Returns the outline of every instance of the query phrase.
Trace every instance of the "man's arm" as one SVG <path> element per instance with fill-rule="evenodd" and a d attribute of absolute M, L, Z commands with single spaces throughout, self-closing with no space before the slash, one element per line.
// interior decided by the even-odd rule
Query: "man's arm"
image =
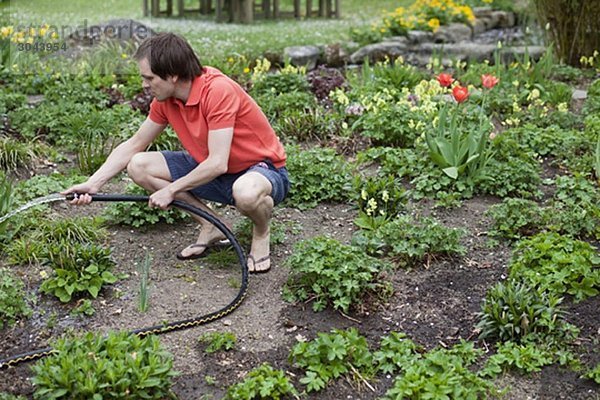
<path fill-rule="evenodd" d="M 62 192 L 62 194 L 75 193 L 97 193 L 103 185 L 120 172 L 125 169 L 134 154 L 145 150 L 150 144 L 164 129 L 166 125 L 160 125 L 147 118 L 142 124 L 136 133 L 129 139 L 118 146 L 112 151 L 103 165 L 84 183 L 72 187 Z M 90 201 L 82 201 L 75 204 L 82 204 Z"/>
<path fill-rule="evenodd" d="M 150 205 L 165 209 L 175 198 L 176 194 L 190 190 L 196 187 L 207 183 L 219 176 L 225 174 L 228 169 L 228 164 L 233 134 L 233 127 L 209 131 L 208 136 L 208 157 L 187 175 L 173 182 L 164 188 L 154 193 L 150 198 Z"/>

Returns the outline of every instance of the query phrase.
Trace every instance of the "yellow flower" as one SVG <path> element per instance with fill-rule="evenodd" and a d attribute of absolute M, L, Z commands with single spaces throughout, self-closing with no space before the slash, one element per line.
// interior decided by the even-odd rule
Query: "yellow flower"
<path fill-rule="evenodd" d="M 129 56 L 125 53 L 122 53 L 121 56 L 121 58 L 125 59 Z"/>
<path fill-rule="evenodd" d="M 230 57 L 227 59 L 228 63 L 233 63 L 234 61 L 233 57 Z"/>
<path fill-rule="evenodd" d="M 566 102 L 563 102 L 558 104 L 557 109 L 559 112 L 564 113 L 568 112 L 568 106 Z"/>
<path fill-rule="evenodd" d="M 34 37 L 36 36 L 37 32 L 35 28 L 31 27 L 29 30 L 29 36 Z"/>
<path fill-rule="evenodd" d="M 245 67 L 243 71 L 245 73 L 249 73 L 250 72 L 250 68 L 249 67 Z"/>
<path fill-rule="evenodd" d="M 39 35 L 43 37 L 47 32 L 47 28 L 42 27 L 41 29 L 40 27 L 39 34 Z"/>
<path fill-rule="evenodd" d="M 56 32 L 52 32 L 51 37 L 53 39 L 57 39 L 58 37 L 58 33 Z"/>
<path fill-rule="evenodd" d="M 431 29 L 434 33 L 435 32 L 439 29 L 440 25 L 440 22 L 438 18 L 431 18 L 428 22 L 427 24 Z"/>

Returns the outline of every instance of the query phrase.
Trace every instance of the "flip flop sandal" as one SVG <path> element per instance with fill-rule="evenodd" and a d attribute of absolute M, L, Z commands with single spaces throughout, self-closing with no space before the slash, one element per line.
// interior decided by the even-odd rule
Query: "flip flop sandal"
<path fill-rule="evenodd" d="M 255 268 L 256 268 L 256 264 L 259 264 L 267 260 L 269 260 L 270 256 L 266 256 L 256 260 L 255 259 L 253 255 L 248 255 L 248 260 L 251 260 L 254 267 Z M 271 268 L 270 264 L 268 269 L 262 270 L 249 270 L 249 273 L 253 274 L 257 274 L 269 272 Z"/>
<path fill-rule="evenodd" d="M 197 259 L 205 257 L 210 253 L 211 249 L 221 248 L 225 248 L 231 245 L 228 239 L 224 239 L 213 243 L 198 243 L 191 245 L 185 248 L 205 248 L 204 252 L 189 255 L 185 257 L 181 252 L 176 255 L 176 258 L 180 260 L 190 260 Z"/>

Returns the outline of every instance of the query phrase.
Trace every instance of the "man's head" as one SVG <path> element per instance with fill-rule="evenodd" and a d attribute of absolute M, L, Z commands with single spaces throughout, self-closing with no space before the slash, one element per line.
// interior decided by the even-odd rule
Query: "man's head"
<path fill-rule="evenodd" d="M 202 67 L 200 61 L 187 41 L 181 37 L 172 33 L 160 33 L 145 40 L 136 51 L 134 58 L 139 62 L 145 59 L 148 61 L 152 73 L 165 80 L 169 77 L 178 77 L 179 80 L 186 81 L 190 81 L 202 73 Z"/>

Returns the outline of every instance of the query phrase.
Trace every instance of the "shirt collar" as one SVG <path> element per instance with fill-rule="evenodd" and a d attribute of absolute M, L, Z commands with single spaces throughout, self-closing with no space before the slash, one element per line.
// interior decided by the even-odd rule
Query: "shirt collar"
<path fill-rule="evenodd" d="M 190 106 L 198 105 L 200 101 L 201 90 L 200 90 L 205 72 L 203 70 L 203 74 L 194 78 L 190 91 L 188 99 L 185 105 Z"/>

